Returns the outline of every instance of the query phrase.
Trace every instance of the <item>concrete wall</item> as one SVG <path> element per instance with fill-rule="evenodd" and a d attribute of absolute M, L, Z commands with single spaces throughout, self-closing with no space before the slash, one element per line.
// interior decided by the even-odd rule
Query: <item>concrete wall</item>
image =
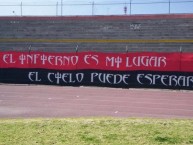
<path fill-rule="evenodd" d="M 28 51 L 29 48 L 32 51 L 66 52 L 72 52 L 76 51 L 76 47 L 78 47 L 78 51 L 91 51 L 114 52 L 137 51 L 172 52 L 180 51 L 180 49 L 185 52 L 193 52 L 193 14 L 179 15 L 147 15 L 125 16 L 101 16 L 67 17 L 0 17 L 0 51 L 7 51 L 11 50 L 22 51 Z"/>

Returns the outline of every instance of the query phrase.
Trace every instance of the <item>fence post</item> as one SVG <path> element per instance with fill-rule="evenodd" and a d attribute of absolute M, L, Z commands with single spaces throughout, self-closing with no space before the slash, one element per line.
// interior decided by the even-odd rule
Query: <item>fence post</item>
<path fill-rule="evenodd" d="M 21 17 L 23 15 L 22 4 L 22 3 L 21 1 L 20 7 L 21 13 Z"/>
<path fill-rule="evenodd" d="M 94 14 L 94 0 L 92 3 L 92 17 Z"/>
<path fill-rule="evenodd" d="M 132 0 L 130 0 L 130 16 L 132 13 Z"/>
<path fill-rule="evenodd" d="M 61 0 L 61 17 L 63 14 L 63 0 Z"/>
<path fill-rule="evenodd" d="M 56 4 L 56 16 L 58 16 L 58 1 Z"/>
<path fill-rule="evenodd" d="M 126 44 L 126 53 L 128 53 L 128 46 Z"/>

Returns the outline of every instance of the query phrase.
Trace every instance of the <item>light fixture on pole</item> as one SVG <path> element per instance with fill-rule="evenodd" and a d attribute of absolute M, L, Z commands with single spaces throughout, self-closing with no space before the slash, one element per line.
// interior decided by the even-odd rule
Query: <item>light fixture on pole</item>
<path fill-rule="evenodd" d="M 124 10 L 124 14 L 127 15 L 127 7 L 125 2 Z"/>

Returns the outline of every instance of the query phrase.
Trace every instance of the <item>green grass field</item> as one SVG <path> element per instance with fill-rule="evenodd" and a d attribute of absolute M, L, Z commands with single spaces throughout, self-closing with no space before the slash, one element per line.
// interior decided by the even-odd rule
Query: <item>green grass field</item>
<path fill-rule="evenodd" d="M 155 119 L 134 119 L 112 118 L 81 118 L 77 119 L 20 119 L 0 120 L 0 145 L 153 145 L 164 144 L 169 145 L 173 144 L 182 145 L 186 145 L 193 144 L 193 120 L 177 120 Z"/>

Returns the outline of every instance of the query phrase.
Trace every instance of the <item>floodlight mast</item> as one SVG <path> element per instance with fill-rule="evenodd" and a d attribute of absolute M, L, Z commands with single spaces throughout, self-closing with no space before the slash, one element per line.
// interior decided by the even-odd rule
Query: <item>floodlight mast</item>
<path fill-rule="evenodd" d="M 125 15 L 127 15 L 127 7 L 125 2 L 124 11 Z"/>

